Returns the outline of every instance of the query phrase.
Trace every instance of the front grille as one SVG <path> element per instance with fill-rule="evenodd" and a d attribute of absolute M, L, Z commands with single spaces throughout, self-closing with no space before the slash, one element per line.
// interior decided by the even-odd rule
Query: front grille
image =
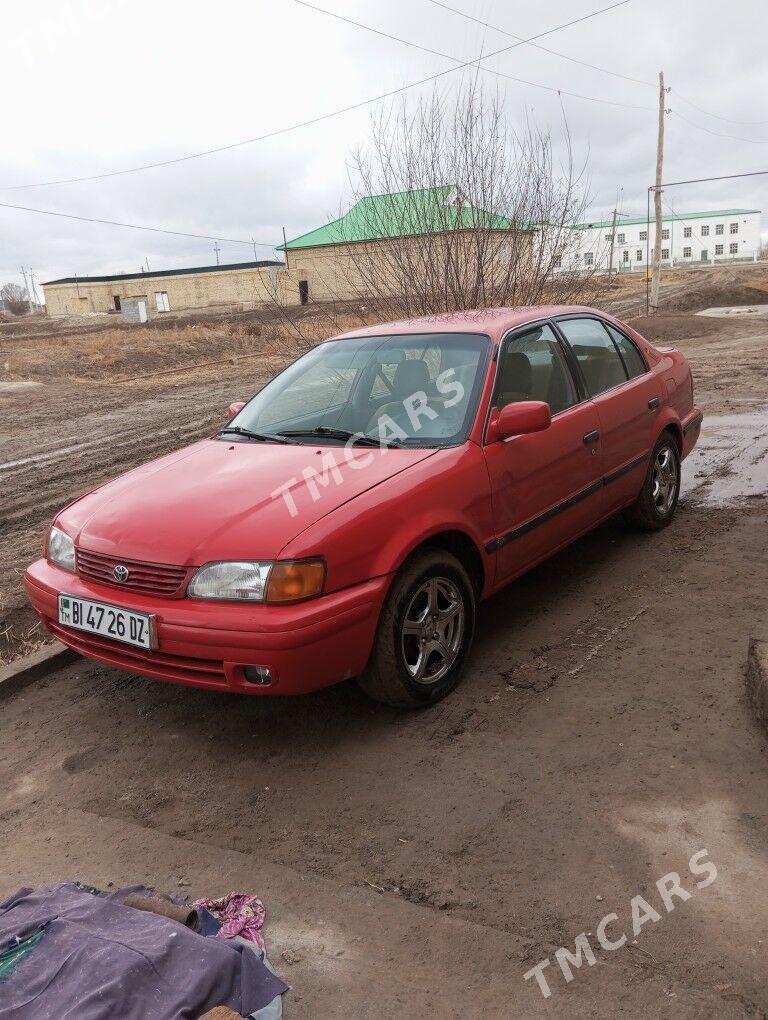
<path fill-rule="evenodd" d="M 177 598 L 183 595 L 187 578 L 190 571 L 185 567 L 151 563 L 122 559 L 77 549 L 76 554 L 77 573 L 84 578 L 123 589 L 170 598 Z M 121 565 L 128 569 L 128 577 L 123 583 L 116 580 L 113 572 L 115 567 Z"/>

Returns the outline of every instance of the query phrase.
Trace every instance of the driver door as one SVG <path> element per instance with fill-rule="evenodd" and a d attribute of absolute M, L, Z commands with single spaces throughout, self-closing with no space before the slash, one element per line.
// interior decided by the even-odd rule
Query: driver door
<path fill-rule="evenodd" d="M 552 420 L 549 428 L 541 432 L 511 437 L 483 446 L 491 482 L 495 529 L 494 547 L 497 551 L 497 581 L 515 576 L 596 524 L 601 517 L 602 458 L 597 411 L 591 401 L 583 399 L 562 346 L 550 324 L 546 323 L 518 330 L 503 341 L 500 351 L 491 415 L 513 401 L 542 400 L 550 405 Z"/>

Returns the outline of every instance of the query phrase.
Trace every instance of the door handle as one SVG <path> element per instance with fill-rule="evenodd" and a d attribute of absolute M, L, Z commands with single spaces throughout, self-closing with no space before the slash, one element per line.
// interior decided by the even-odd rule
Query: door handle
<path fill-rule="evenodd" d="M 599 431 L 593 431 L 583 436 L 583 440 L 584 444 L 588 446 L 598 441 L 600 437 Z"/>
<path fill-rule="evenodd" d="M 656 397 L 652 397 L 648 402 L 648 406 L 649 410 L 653 410 L 657 409 L 660 405 L 660 398 Z"/>

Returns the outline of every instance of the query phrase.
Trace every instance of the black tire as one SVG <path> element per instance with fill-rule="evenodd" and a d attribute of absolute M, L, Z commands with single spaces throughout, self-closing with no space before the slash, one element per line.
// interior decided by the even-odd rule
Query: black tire
<path fill-rule="evenodd" d="M 658 531 L 668 526 L 674 517 L 680 492 L 681 464 L 678 446 L 675 437 L 669 432 L 663 432 L 652 453 L 641 492 L 634 504 L 622 511 L 628 523 L 639 529 L 647 531 Z M 660 487 L 660 472 L 664 473 L 664 461 L 665 457 L 670 471 L 674 472 L 673 488 L 671 492 L 663 494 Z"/>
<path fill-rule="evenodd" d="M 370 660 L 358 683 L 372 699 L 392 706 L 414 708 L 433 704 L 453 690 L 460 681 L 475 630 L 476 594 L 468 574 L 458 559 L 443 549 L 427 549 L 408 560 L 393 581 L 382 611 Z M 420 628 L 430 630 L 426 637 L 419 636 Z M 461 618 L 460 634 L 458 622 L 459 614 Z M 422 606 L 425 614 L 421 622 Z M 452 614 L 456 604 L 459 610 Z M 432 640 L 436 634 L 441 640 Z"/>

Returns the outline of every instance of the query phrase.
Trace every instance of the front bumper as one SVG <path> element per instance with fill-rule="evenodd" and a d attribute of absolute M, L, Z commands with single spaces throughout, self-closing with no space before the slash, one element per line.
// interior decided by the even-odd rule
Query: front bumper
<path fill-rule="evenodd" d="M 25 572 L 25 585 L 30 602 L 49 631 L 67 646 L 86 656 L 115 667 L 157 679 L 205 688 L 248 694 L 300 694 L 321 688 L 361 673 L 370 655 L 379 614 L 391 578 L 379 577 L 344 590 L 293 606 L 272 606 L 151 597 L 86 580 L 39 559 Z M 59 625 L 57 618 L 57 597 L 60 592 L 111 603 L 128 609 L 156 615 L 158 649 L 146 650 Z M 247 665 L 268 667 L 272 681 L 265 686 L 247 681 L 244 669 Z"/>

